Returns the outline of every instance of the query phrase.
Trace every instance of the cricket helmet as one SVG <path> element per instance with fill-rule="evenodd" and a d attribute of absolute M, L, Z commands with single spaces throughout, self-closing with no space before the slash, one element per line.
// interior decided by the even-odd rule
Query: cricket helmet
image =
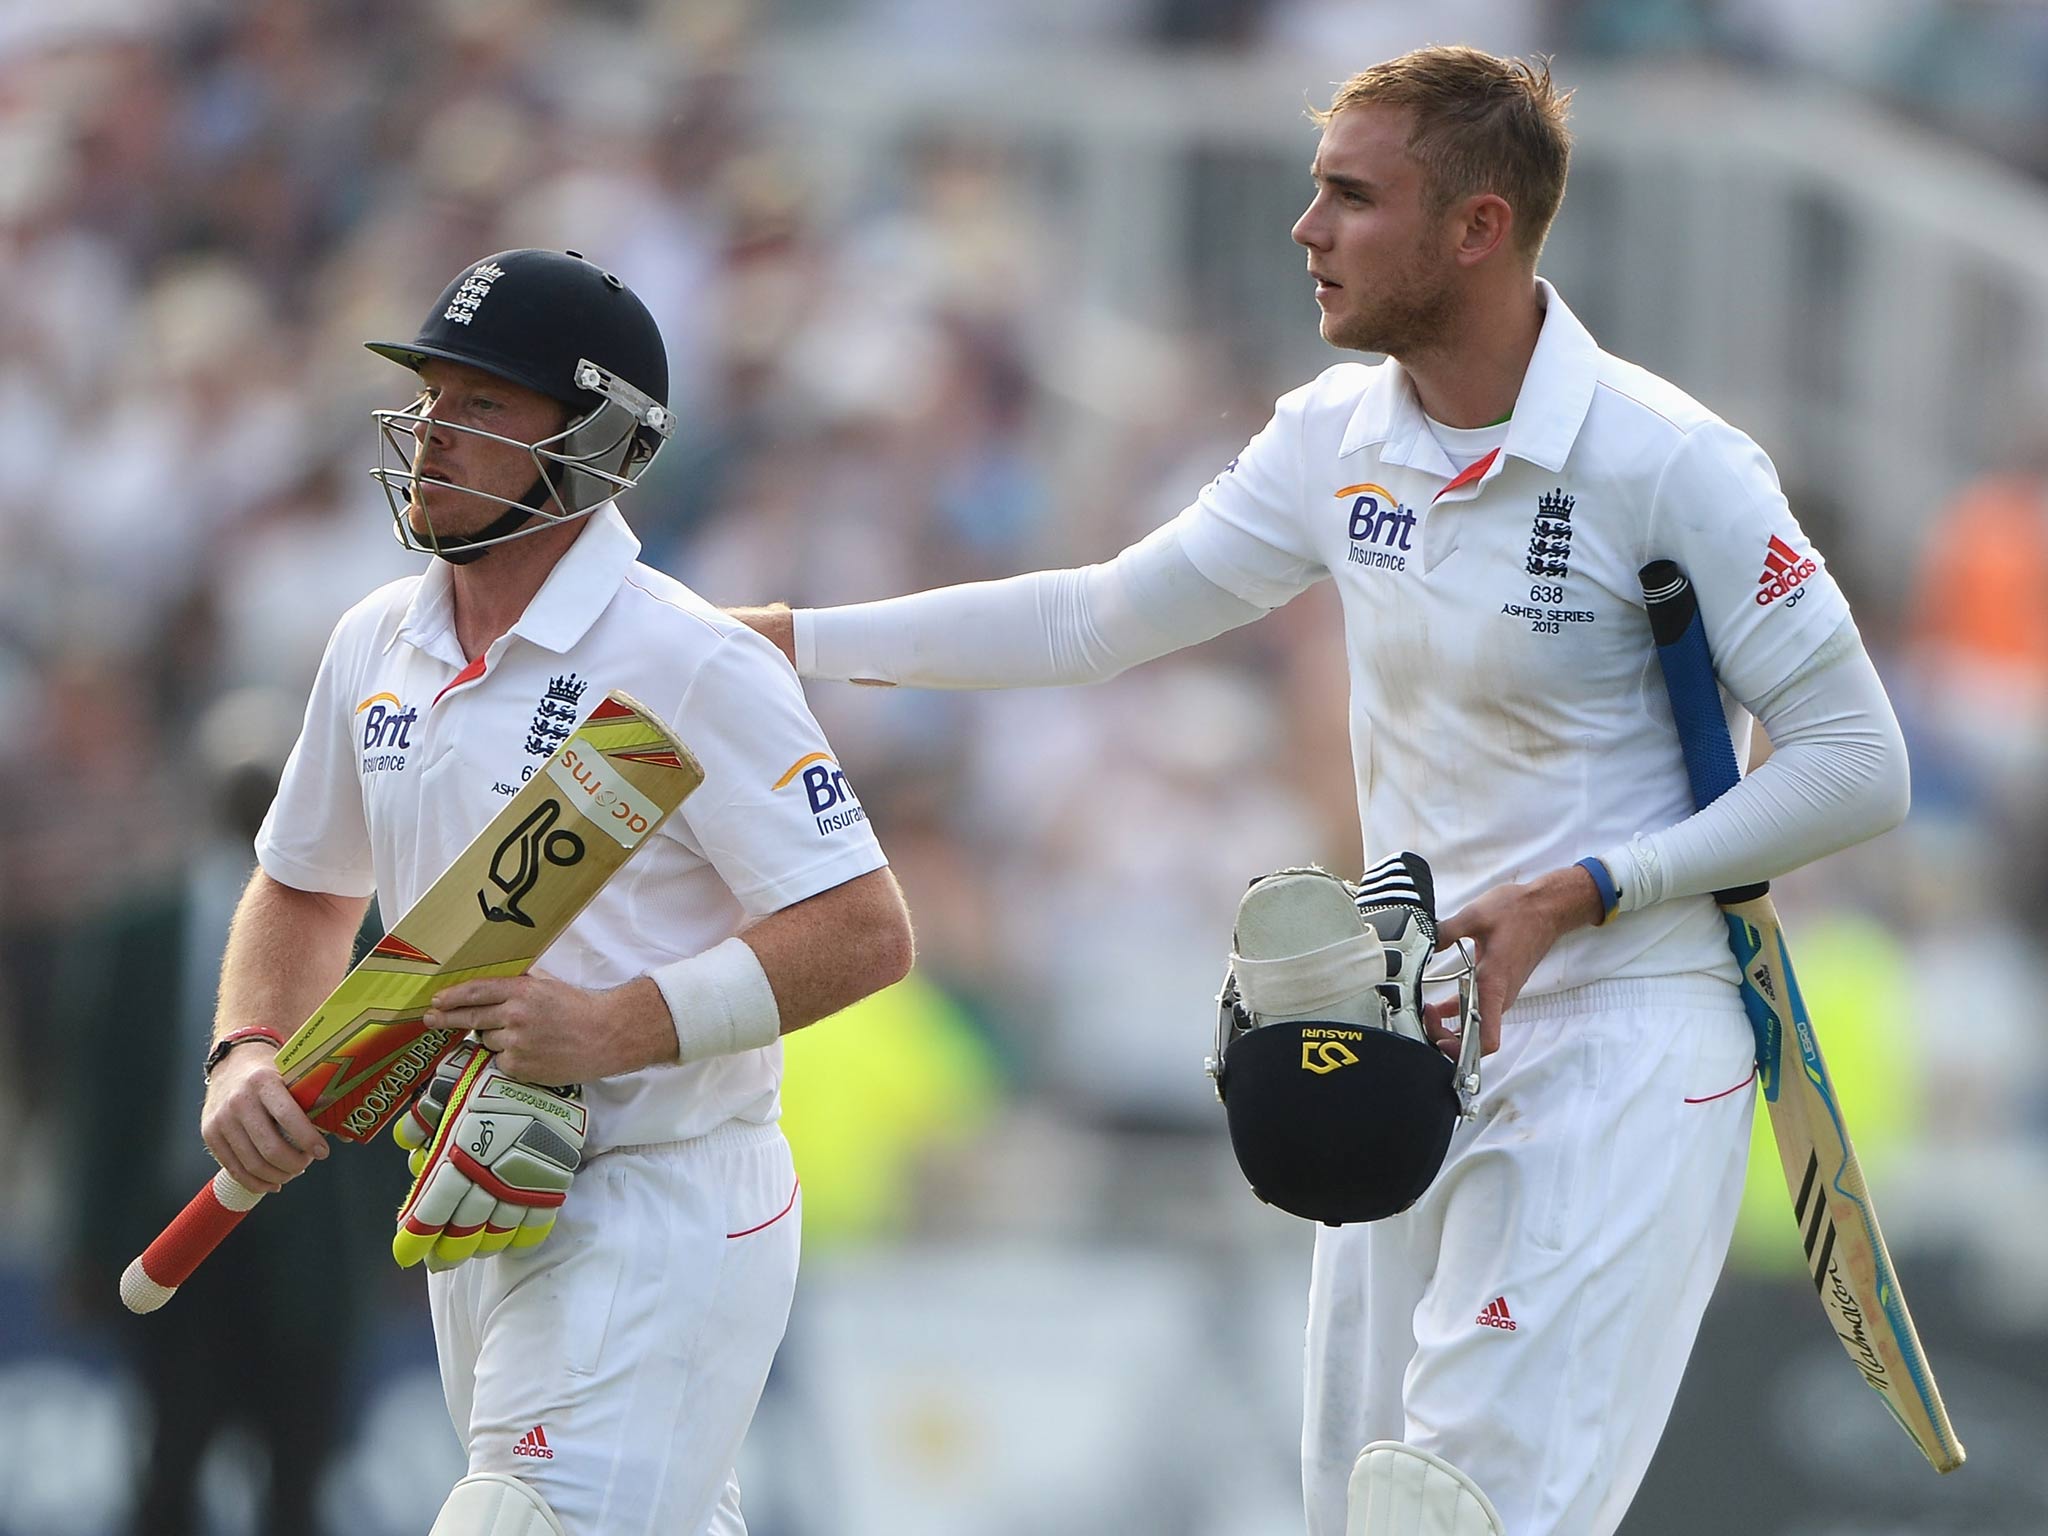
<path fill-rule="evenodd" d="M 417 430 L 431 423 L 422 406 L 373 412 L 387 453 L 373 475 L 385 489 L 400 543 L 462 564 L 497 543 L 583 516 L 637 482 L 675 425 L 667 405 L 668 365 L 660 330 L 644 304 L 621 279 L 574 252 L 521 249 L 499 252 L 467 267 L 447 286 L 410 342 L 368 342 L 368 349 L 416 371 L 430 358 L 470 365 L 555 399 L 568 408 L 568 422 L 558 433 L 530 445 L 471 426 L 431 418 L 435 430 L 465 432 L 531 450 L 537 478 L 525 497 L 515 500 L 413 474 Z M 506 510 L 497 521 L 468 537 L 421 535 L 409 524 L 407 506 L 415 483 L 435 484 L 500 503 Z"/>
<path fill-rule="evenodd" d="M 1286 869 L 1253 882 L 1240 904 L 1231 962 L 1219 1000 L 1216 1049 L 1208 1062 L 1239 1166 L 1260 1199 L 1292 1214 L 1329 1225 L 1378 1220 L 1409 1208 L 1425 1191 L 1443 1163 L 1454 1130 L 1478 1091 L 1479 1030 L 1471 958 L 1461 945 L 1454 968 L 1424 978 L 1436 945 L 1433 886 L 1428 864 L 1418 854 L 1404 853 L 1375 866 L 1356 887 L 1318 869 Z M 1464 1034 L 1456 1065 L 1429 1039 L 1422 1022 L 1424 980 L 1458 983 Z"/>

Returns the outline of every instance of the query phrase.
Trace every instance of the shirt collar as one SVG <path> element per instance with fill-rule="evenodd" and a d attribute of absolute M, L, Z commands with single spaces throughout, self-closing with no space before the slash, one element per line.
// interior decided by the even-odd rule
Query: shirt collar
<path fill-rule="evenodd" d="M 587 632 L 612 599 L 642 547 L 613 502 L 608 501 L 588 515 L 580 533 L 559 560 L 510 632 L 557 654 L 568 652 Z M 423 574 L 392 642 L 402 640 L 435 656 L 455 647 L 453 617 L 453 569 L 445 561 L 433 560 Z"/>
<path fill-rule="evenodd" d="M 1536 279 L 1545 306 L 1544 321 L 1518 394 L 1503 451 L 1554 473 L 1562 469 L 1589 410 L 1598 377 L 1598 345 L 1547 280 Z M 1390 359 L 1381 367 L 1352 414 L 1339 452 L 1344 455 L 1379 444 L 1381 461 L 1449 477 L 1453 468 L 1428 426 L 1412 383 L 1397 361 Z"/>

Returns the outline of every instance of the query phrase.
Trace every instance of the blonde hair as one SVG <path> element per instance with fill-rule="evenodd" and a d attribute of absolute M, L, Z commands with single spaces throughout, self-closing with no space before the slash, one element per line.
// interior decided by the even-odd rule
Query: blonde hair
<path fill-rule="evenodd" d="M 1368 105 L 1410 108 L 1415 119 L 1406 147 L 1424 169 L 1424 198 L 1432 213 L 1441 211 L 1460 198 L 1487 191 L 1501 196 L 1514 211 L 1514 245 L 1533 262 L 1563 199 L 1571 145 L 1567 121 L 1571 93 L 1554 86 L 1547 60 L 1503 59 L 1463 45 L 1423 48 L 1371 67 L 1341 84 L 1327 110 L 1310 109 L 1310 117 L 1321 127 L 1349 108 Z"/>

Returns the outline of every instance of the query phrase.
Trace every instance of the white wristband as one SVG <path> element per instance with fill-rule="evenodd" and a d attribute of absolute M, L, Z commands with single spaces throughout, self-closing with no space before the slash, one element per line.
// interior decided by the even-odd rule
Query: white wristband
<path fill-rule="evenodd" d="M 778 1040 L 781 1030 L 779 1009 L 761 963 L 751 947 L 736 935 L 702 953 L 649 972 L 669 1007 L 678 1042 L 677 1060 L 682 1063 L 764 1047 Z"/>
<path fill-rule="evenodd" d="M 1664 900 L 1664 873 L 1654 847 L 1643 834 L 1638 833 L 1628 841 L 1599 855 L 1620 891 L 1615 913 L 1632 912 Z"/>

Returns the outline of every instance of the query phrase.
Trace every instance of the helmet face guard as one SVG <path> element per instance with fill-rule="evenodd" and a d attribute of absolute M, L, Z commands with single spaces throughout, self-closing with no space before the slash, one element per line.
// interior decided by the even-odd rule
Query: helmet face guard
<path fill-rule="evenodd" d="M 581 518 L 638 481 L 676 425 L 667 404 L 668 364 L 659 328 L 646 307 L 620 279 L 575 253 L 520 248 L 471 264 L 448 285 L 410 342 L 368 342 L 369 349 L 416 372 L 432 359 L 472 367 L 560 402 L 569 414 L 563 429 L 533 444 L 427 415 L 424 394 L 406 409 L 373 411 L 380 435 L 379 465 L 370 472 L 386 493 L 400 544 L 461 564 L 474 559 L 491 546 Z M 462 432 L 531 455 L 536 476 L 524 496 L 510 498 L 416 472 L 419 441 L 427 431 Z M 459 535 L 414 527 L 410 514 L 422 486 L 477 497 L 504 509 L 492 523 L 474 533 Z"/>
<path fill-rule="evenodd" d="M 399 543 L 410 550 L 438 555 L 476 551 L 581 518 L 612 497 L 635 486 L 675 426 L 668 408 L 588 359 L 578 359 L 575 377 L 578 387 L 600 397 L 600 403 L 556 433 L 531 444 L 480 428 L 428 417 L 422 396 L 407 408 L 372 411 L 380 436 L 380 464 L 370 472 L 385 493 Z M 415 472 L 420 436 L 425 429 L 461 433 L 526 452 L 535 464 L 535 484 L 523 499 L 510 498 Z M 506 515 L 473 537 L 436 536 L 426 513 L 426 532 L 416 530 L 409 515 L 415 487 L 438 487 L 505 507 Z"/>

